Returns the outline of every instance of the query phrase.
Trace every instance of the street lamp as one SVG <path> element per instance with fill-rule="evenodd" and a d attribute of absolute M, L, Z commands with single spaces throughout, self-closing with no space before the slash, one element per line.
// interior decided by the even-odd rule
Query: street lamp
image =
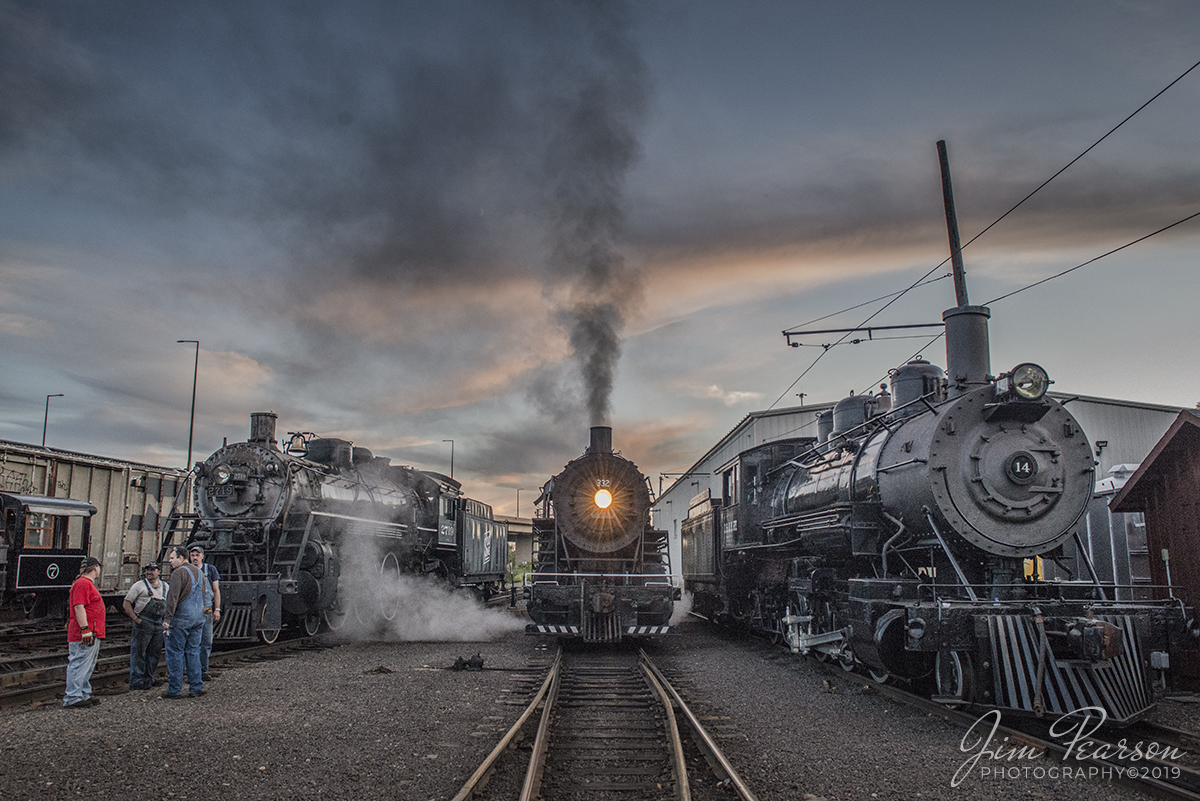
<path fill-rule="evenodd" d="M 189 428 L 189 440 L 187 462 L 184 469 L 191 470 L 192 466 L 192 457 L 194 426 L 196 392 L 198 373 L 198 362 L 199 342 L 195 340 L 177 340 L 178 344 L 195 344 L 195 356 L 192 399 Z"/>
<path fill-rule="evenodd" d="M 520 518 L 520 493 L 523 488 L 517 488 L 516 493 L 516 516 Z"/>
<path fill-rule="evenodd" d="M 45 447 L 46 435 L 48 420 L 48 411 L 50 398 L 55 397 L 64 397 L 65 395 L 61 393 L 51 394 L 46 396 L 46 400 L 44 422 L 42 442 L 42 447 Z"/>
<path fill-rule="evenodd" d="M 445 439 L 441 442 L 449 442 L 451 445 L 450 476 L 450 479 L 454 477 L 454 439 Z"/>

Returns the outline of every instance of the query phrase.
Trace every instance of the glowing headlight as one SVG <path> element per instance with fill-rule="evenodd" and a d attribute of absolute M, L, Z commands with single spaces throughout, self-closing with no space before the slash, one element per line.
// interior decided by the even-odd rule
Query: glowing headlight
<path fill-rule="evenodd" d="M 222 464 L 214 468 L 212 475 L 215 483 L 219 485 L 226 484 L 230 479 L 232 472 L 228 465 Z"/>
<path fill-rule="evenodd" d="M 602 509 L 608 508 L 612 502 L 612 495 L 608 490 L 602 489 L 595 494 L 594 500 L 597 506 Z"/>
<path fill-rule="evenodd" d="M 1050 383 L 1047 372 L 1037 364 L 1025 363 L 1015 367 L 1011 373 L 1011 383 L 1013 389 L 1019 397 L 1028 400 L 1036 400 L 1041 398 L 1048 389 Z"/>

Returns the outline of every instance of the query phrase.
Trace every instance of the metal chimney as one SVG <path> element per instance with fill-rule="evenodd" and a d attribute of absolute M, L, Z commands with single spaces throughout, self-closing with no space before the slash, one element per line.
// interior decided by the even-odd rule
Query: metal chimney
<path fill-rule="evenodd" d="M 594 426 L 590 428 L 591 442 L 588 452 L 594 454 L 599 453 L 612 454 L 612 428 L 609 426 Z"/>
<path fill-rule="evenodd" d="M 947 361 L 948 397 L 957 397 L 977 387 L 990 384 L 990 346 L 988 332 L 988 321 L 991 312 L 987 307 L 969 305 L 956 216 L 946 143 L 943 139 L 937 143 L 943 188 L 943 194 L 957 306 L 944 312 Z"/>
<path fill-rule="evenodd" d="M 276 446 L 275 436 L 277 415 L 271 412 L 256 412 L 251 414 L 251 421 L 249 441 L 252 442 L 266 444 L 272 447 Z"/>

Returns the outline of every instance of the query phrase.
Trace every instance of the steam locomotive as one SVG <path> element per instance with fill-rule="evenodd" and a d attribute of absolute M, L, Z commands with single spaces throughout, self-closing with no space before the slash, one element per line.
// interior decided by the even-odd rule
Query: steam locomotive
<path fill-rule="evenodd" d="M 787 641 L 792 651 L 838 661 L 849 671 L 861 666 L 878 679 L 908 679 L 948 706 L 978 705 L 1032 715 L 1061 715 L 1086 707 L 1102 707 L 1110 721 L 1127 724 L 1153 709 L 1155 684 L 1182 650 L 1196 648 L 1195 613 L 1162 587 L 1157 601 L 1120 601 L 1113 585 L 1100 582 L 1080 535 L 1094 483 L 1093 449 L 1073 415 L 1046 392 L 1051 382 L 1043 367 L 1025 362 L 994 378 L 990 373 L 987 307 L 968 305 L 960 257 L 954 251 L 957 306 L 944 312 L 948 372 L 916 359 L 893 372 L 890 393 L 855 395 L 838 402 L 816 438 L 784 439 L 743 451 L 722 469 L 724 493 L 718 501 L 700 500 L 681 527 L 685 585 L 699 614 L 741 624 Z M 1053 560 L 1064 570 L 1063 544 L 1073 540 L 1090 573 L 1063 581 L 1044 580 L 1043 560 Z M 954 223 L 947 168 L 944 163 L 948 222 Z"/>
<path fill-rule="evenodd" d="M 746 625 L 787 642 L 792 651 L 840 661 L 848 671 L 861 666 L 879 681 L 894 677 L 925 683 L 936 699 L 950 705 L 976 704 L 1024 713 L 1061 715 L 1088 706 L 1104 708 L 1111 722 L 1132 722 L 1152 709 L 1155 671 L 1166 669 L 1197 637 L 1194 613 L 1172 598 L 1143 602 L 1115 601 L 1115 588 L 1092 574 L 1065 581 L 1043 581 L 1042 560 L 1060 560 L 1063 544 L 1073 539 L 1082 556 L 1081 521 L 1094 486 L 1092 448 L 1070 411 L 1045 393 L 1050 379 L 1041 367 L 1026 362 L 994 379 L 988 373 L 985 307 L 965 307 L 946 311 L 949 377 L 929 363 L 916 359 L 893 372 L 890 393 L 846 398 L 836 404 L 819 437 L 773 441 L 742 452 L 723 469 L 727 495 L 694 508 L 681 527 L 686 590 L 692 592 L 697 613 Z"/>
<path fill-rule="evenodd" d="M 301 433 L 293 434 L 281 450 L 275 439 L 275 413 L 252 413 L 249 440 L 224 446 L 196 467 L 192 514 L 171 511 L 162 551 L 174 541 L 200 545 L 221 574 L 222 616 L 214 631 L 214 639 L 273 641 L 286 624 L 314 635 L 324 624 L 336 630 L 352 619 L 369 628 L 394 618 L 399 611 L 395 580 L 401 574 L 434 576 L 456 587 L 469 587 L 486 597 L 502 584 L 508 556 L 507 524 L 495 520 L 490 506 L 463 496 L 460 482 L 443 475 L 397 465 L 347 441 Z"/>
<path fill-rule="evenodd" d="M 536 502 L 541 512 L 532 524 L 537 549 L 535 571 L 526 576 L 527 611 L 533 622 L 526 632 L 601 643 L 668 634 L 670 620 L 678 590 L 671 583 L 666 531 L 653 529 L 650 519 L 651 496 L 649 482 L 634 463 L 612 451 L 612 428 L 605 426 L 592 426 L 590 447 L 548 482 Z"/>

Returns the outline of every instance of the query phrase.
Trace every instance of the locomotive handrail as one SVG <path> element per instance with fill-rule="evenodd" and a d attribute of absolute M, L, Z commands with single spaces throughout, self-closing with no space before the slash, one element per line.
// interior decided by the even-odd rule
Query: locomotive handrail
<path fill-rule="evenodd" d="M 813 463 L 812 456 L 822 456 L 842 447 L 846 441 L 857 440 L 859 437 L 853 435 L 860 430 L 886 428 L 890 431 L 890 423 L 894 422 L 895 412 L 923 402 L 930 412 L 936 412 L 936 407 L 928 400 L 937 394 L 930 392 L 904 404 L 891 408 L 885 413 L 876 415 L 858 425 L 832 436 L 824 442 L 815 444 L 812 448 L 772 469 L 766 473 L 768 477 L 789 466 L 805 469 Z"/>
<path fill-rule="evenodd" d="M 628 573 L 527 573 L 524 577 L 524 586 L 531 586 L 537 584 L 554 584 L 563 578 L 609 581 L 611 583 L 627 583 L 631 579 L 641 579 L 644 585 L 656 585 L 673 586 L 669 579 L 663 581 L 664 573 L 644 573 L 640 574 Z M 621 582 L 613 581 L 620 578 Z"/>
<path fill-rule="evenodd" d="M 972 584 L 968 585 L 944 583 L 923 583 L 917 586 L 918 595 L 938 603 L 964 603 L 990 605 L 996 603 L 994 597 L 968 601 L 960 597 L 939 594 L 939 590 L 962 590 L 968 587 L 989 591 L 993 589 L 1018 590 L 1028 594 L 1027 598 L 1010 598 L 998 602 L 1004 604 L 1033 604 L 1050 600 L 1066 602 L 1076 602 L 1081 601 L 1066 590 L 1085 590 L 1094 587 L 1090 582 L 1068 582 L 1053 580 L 1053 581 Z M 1133 606 L 1178 606 L 1186 610 L 1185 600 L 1178 598 L 1156 598 L 1121 600 L 1104 599 L 1092 599 L 1094 608 L 1119 608 Z M 1136 584 L 1105 584 L 1106 588 L 1120 590 L 1154 590 L 1181 589 L 1165 585 Z"/>

